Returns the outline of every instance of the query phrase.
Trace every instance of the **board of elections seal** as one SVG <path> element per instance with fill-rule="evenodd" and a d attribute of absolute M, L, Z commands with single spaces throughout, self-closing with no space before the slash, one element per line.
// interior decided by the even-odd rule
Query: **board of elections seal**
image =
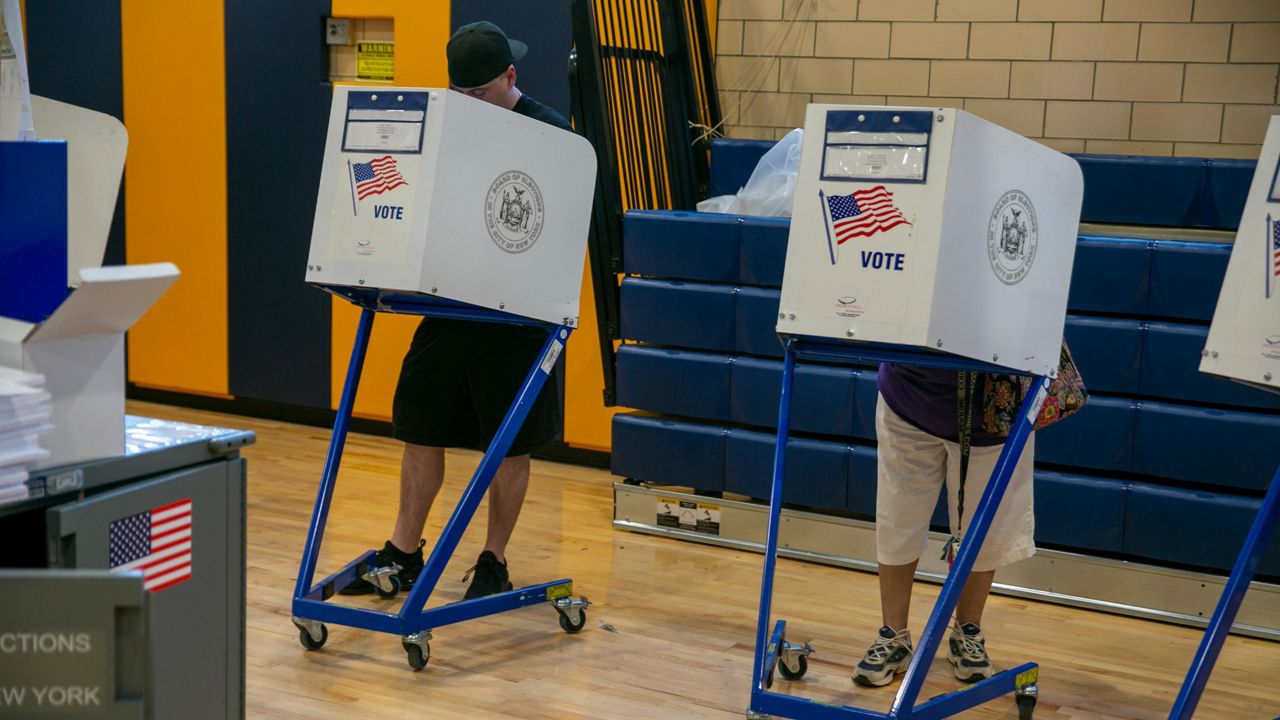
<path fill-rule="evenodd" d="M 544 214 L 544 201 L 539 188 L 530 176 L 518 170 L 512 170 L 503 173 L 494 180 L 488 192 L 485 204 L 485 224 L 490 237 L 499 248 L 506 252 L 514 254 L 522 253 L 534 245 L 542 230 Z"/>
<path fill-rule="evenodd" d="M 1010 190 L 1002 195 L 994 207 L 989 224 L 987 243 L 988 256 L 994 273 L 1001 282 L 1008 285 L 1018 284 L 1028 273 L 1036 256 L 1038 241 L 1038 223 L 1034 207 L 1026 194 L 1020 190 Z"/>

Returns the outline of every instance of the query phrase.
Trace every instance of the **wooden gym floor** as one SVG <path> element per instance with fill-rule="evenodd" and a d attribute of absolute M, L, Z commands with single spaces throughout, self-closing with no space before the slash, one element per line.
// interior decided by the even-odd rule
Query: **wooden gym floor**
<path fill-rule="evenodd" d="M 304 652 L 289 617 L 291 595 L 329 435 L 325 429 L 132 402 L 132 414 L 253 430 L 258 444 L 248 449 L 247 714 L 249 718 L 539 718 L 572 719 L 741 718 L 748 699 L 761 555 L 614 530 L 610 525 L 613 477 L 602 470 L 535 461 L 528 499 L 508 554 L 517 586 L 570 576 L 593 603 L 583 632 L 567 636 L 550 608 L 537 606 L 436 630 L 428 668 L 415 674 L 395 637 L 330 625 L 328 643 L 321 652 Z M 1030 660 L 1041 663 L 1038 720 L 1165 718 L 1202 633 L 1198 630 L 993 595 L 983 623 L 991 654 L 999 668 Z M 853 685 L 848 675 L 880 624 L 875 575 L 782 559 L 778 566 L 775 617 L 787 618 L 790 641 L 811 641 L 817 651 L 802 682 L 777 681 L 774 689 L 828 702 L 886 711 L 898 684 L 870 691 Z M 399 445 L 390 439 L 352 434 L 348 443 L 318 570 L 320 577 L 388 537 L 396 506 Z M 1228 639 L 1196 718 L 1269 719 L 1280 716 L 1280 643 L 1235 637 Z M 483 505 L 431 603 L 460 600 L 464 588 L 461 578 L 480 550 L 485 509 Z M 429 539 L 435 538 L 480 455 L 450 450 L 446 485 L 429 520 Z M 918 635 L 937 594 L 937 586 L 918 585 L 911 612 L 913 634 Z M 935 659 L 922 699 L 957 688 L 944 658 Z M 975 718 L 1017 718 L 1012 698 L 1003 696 L 962 716 Z M 399 608 L 374 598 L 348 599 L 355 605 Z"/>

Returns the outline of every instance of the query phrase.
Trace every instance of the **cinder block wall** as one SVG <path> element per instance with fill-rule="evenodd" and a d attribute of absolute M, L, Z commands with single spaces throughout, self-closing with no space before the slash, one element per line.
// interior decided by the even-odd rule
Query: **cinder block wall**
<path fill-rule="evenodd" d="M 1065 152 L 1256 158 L 1269 116 L 1279 114 L 1277 78 L 1280 67 L 1280 0 L 720 0 L 717 34 L 717 74 L 727 137 L 773 139 L 802 124 L 806 102 L 960 107 Z"/>

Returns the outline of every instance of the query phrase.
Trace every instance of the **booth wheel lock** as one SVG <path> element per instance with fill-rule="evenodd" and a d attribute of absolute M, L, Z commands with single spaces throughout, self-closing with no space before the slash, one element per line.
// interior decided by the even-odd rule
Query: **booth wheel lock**
<path fill-rule="evenodd" d="M 801 679 L 807 671 L 807 657 L 814 652 L 810 644 L 806 643 L 799 645 L 783 640 L 780 645 L 778 659 L 778 672 L 784 679 L 792 681 Z"/>

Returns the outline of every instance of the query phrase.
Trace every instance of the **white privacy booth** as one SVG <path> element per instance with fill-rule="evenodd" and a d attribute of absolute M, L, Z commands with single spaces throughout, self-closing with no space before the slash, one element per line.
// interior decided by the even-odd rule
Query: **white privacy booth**
<path fill-rule="evenodd" d="M 1272 116 L 1260 157 L 1244 208 L 1200 365 L 1200 370 L 1280 392 L 1280 116 Z"/>
<path fill-rule="evenodd" d="M 291 607 L 302 646 L 318 651 L 328 639 L 325 621 L 399 635 L 410 666 L 419 671 L 429 662 L 431 629 L 544 602 L 557 612 L 562 629 L 573 634 L 585 627 L 587 599 L 573 597 L 572 580 L 562 579 L 424 610 L 426 603 L 537 396 L 553 369 L 578 318 L 579 296 L 595 185 L 596 153 L 584 137 L 446 89 L 335 87 L 305 280 L 363 308 Z M 378 567 L 370 549 L 318 583 L 314 579 L 319 550 L 375 312 L 388 312 L 544 328 L 548 337 L 398 614 L 336 605 L 326 601 L 358 578 L 371 583 L 382 598 L 391 599 L 402 589 L 396 567 Z"/>
<path fill-rule="evenodd" d="M 1251 183 L 1200 364 L 1199 370 L 1273 392 L 1280 392 L 1280 114 L 1271 117 L 1254 176 Z M 1262 556 L 1280 521 L 1280 468 L 1276 469 L 1264 496 L 1169 716 L 1171 720 L 1191 720 Z"/>
<path fill-rule="evenodd" d="M 590 143 L 580 136 L 456 92 L 440 89 L 335 87 L 306 275 L 308 283 L 422 293 L 553 323 L 576 326 L 580 286 L 595 179 L 595 155 Z"/>
<path fill-rule="evenodd" d="M 808 106 L 777 324 L 785 349 L 771 500 L 749 717 L 834 718 L 891 718 L 906 712 L 945 718 L 1003 694 L 1015 692 L 1020 718 L 1030 718 L 1036 702 L 1038 665 L 1026 662 L 963 689 L 915 705 L 925 676 L 1060 361 L 1065 314 L 1083 195 L 1083 176 L 1074 159 L 961 110 L 812 105 Z M 797 359 L 839 363 L 888 361 L 947 369 L 1026 374 L 1035 377 L 984 492 L 889 713 L 828 705 L 770 691 L 775 670 L 787 681 L 803 677 L 812 648 L 787 642 L 785 620 L 770 626 L 770 608 L 790 419 L 791 388 Z"/>
<path fill-rule="evenodd" d="M 783 334 L 878 342 L 932 348 L 1034 374 L 1051 375 L 1057 367 L 1083 192 L 1082 171 L 1073 159 L 966 112 L 954 109 L 856 108 L 828 105 L 809 105 L 777 326 Z"/>

